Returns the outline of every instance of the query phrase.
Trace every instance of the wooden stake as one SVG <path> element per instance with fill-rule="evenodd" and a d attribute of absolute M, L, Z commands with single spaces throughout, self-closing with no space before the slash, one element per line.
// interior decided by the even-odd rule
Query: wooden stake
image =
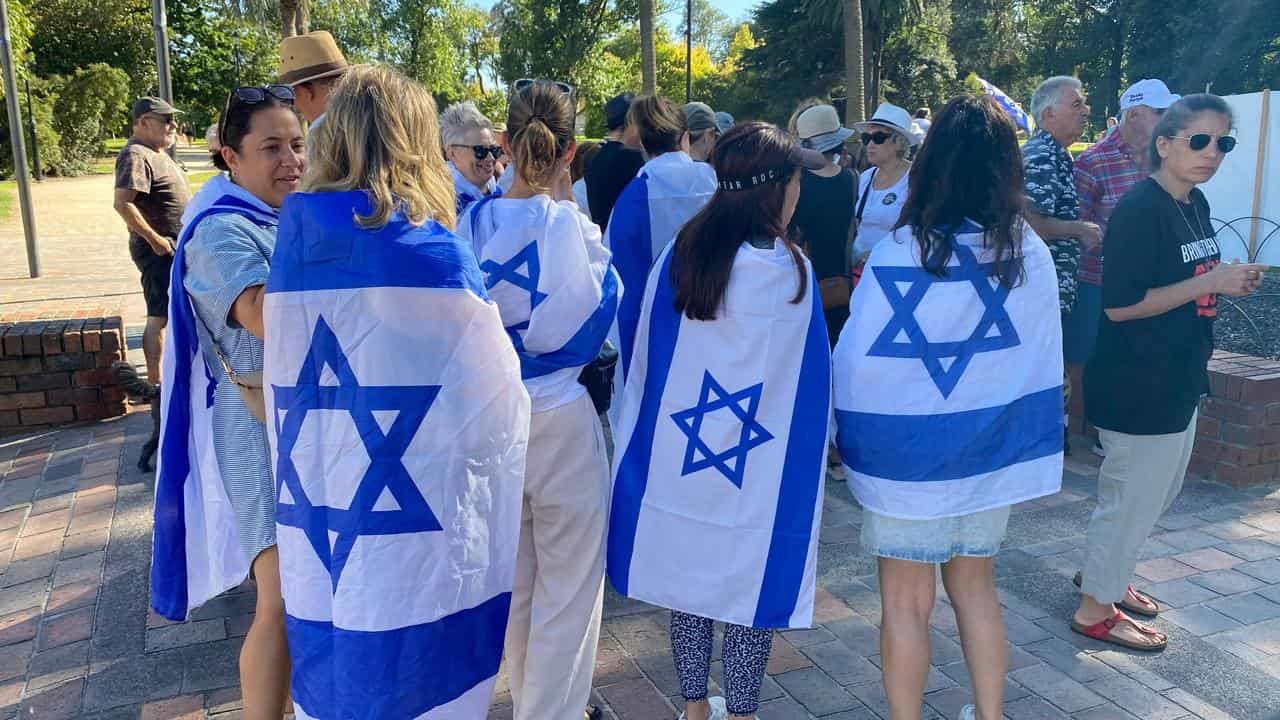
<path fill-rule="evenodd" d="M 1270 89 L 1263 89 L 1262 94 L 1262 110 L 1260 124 L 1260 132 L 1256 159 L 1254 184 L 1251 215 L 1252 217 L 1248 248 L 1248 262 L 1254 262 L 1256 258 L 1259 229 L 1259 218 L 1261 210 L 1262 190 L 1266 162 L 1269 127 Z"/>

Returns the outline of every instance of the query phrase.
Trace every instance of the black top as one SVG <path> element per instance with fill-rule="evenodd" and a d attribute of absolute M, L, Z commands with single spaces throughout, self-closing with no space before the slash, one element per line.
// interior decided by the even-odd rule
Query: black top
<path fill-rule="evenodd" d="M 1217 295 L 1207 295 L 1153 317 L 1117 323 L 1102 315 L 1095 353 L 1086 367 L 1084 390 L 1088 419 L 1099 428 L 1136 435 L 1180 433 L 1186 429 L 1201 396 L 1208 391 L 1207 365 L 1213 350 L 1213 322 L 1217 313 Z M 1122 308 L 1142 302 L 1148 290 L 1172 285 L 1209 271 L 1219 262 L 1219 249 L 1210 220 L 1210 207 L 1201 191 L 1192 189 L 1190 205 L 1177 202 L 1153 178 L 1142 181 L 1120 200 L 1105 231 L 1104 245 L 1107 249 L 1102 288 L 1104 308 Z"/>
<path fill-rule="evenodd" d="M 851 170 L 843 169 L 839 174 L 825 178 L 808 171 L 802 172 L 800 194 L 791 223 L 791 229 L 797 232 L 796 239 L 806 250 L 819 280 L 848 274 L 847 257 L 848 233 L 853 216 L 856 193 L 856 180 Z"/>
<path fill-rule="evenodd" d="M 606 228 L 608 220 L 617 198 L 625 187 L 637 174 L 644 163 L 643 155 L 637 150 L 627 148 L 621 142 L 614 140 L 606 140 L 588 166 L 584 173 L 591 219 L 600 227 L 602 231 Z"/>
<path fill-rule="evenodd" d="M 133 201 L 147 223 L 158 234 L 176 241 L 182 229 L 181 216 L 191 196 L 185 173 L 167 153 L 153 149 L 131 138 L 118 154 L 115 166 L 115 188 L 134 190 L 137 194 Z M 139 261 L 155 255 L 149 243 L 140 236 L 130 232 L 129 244 L 132 259 Z"/>

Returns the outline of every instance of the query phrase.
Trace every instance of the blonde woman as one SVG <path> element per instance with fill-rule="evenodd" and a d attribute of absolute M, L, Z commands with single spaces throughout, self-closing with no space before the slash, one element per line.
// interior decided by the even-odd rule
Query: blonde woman
<path fill-rule="evenodd" d="M 533 403 L 515 588 L 505 653 L 516 720 L 567 719 L 582 711 L 588 700 L 602 611 L 605 538 L 610 480 L 602 427 L 590 397 L 578 379 L 583 367 L 597 356 L 615 316 L 620 290 L 598 228 L 572 201 L 569 167 L 575 155 L 573 89 L 563 83 L 537 81 L 519 85 L 510 98 L 504 145 L 518 169 L 511 190 L 502 197 L 477 201 L 459 221 L 459 235 L 469 240 L 480 261 L 486 285 L 520 358 L 525 385 Z M 506 269 L 523 266 L 527 271 L 516 275 Z"/>
<path fill-rule="evenodd" d="M 449 231 L 455 223 L 452 184 L 440 153 L 436 106 L 426 89 L 389 68 L 353 67 L 339 83 L 311 146 L 312 170 L 281 211 L 280 243 L 267 287 L 264 314 L 267 341 L 264 380 L 277 492 L 277 532 L 296 718 L 484 717 L 492 697 L 511 603 L 530 403 L 520 379 L 520 365 L 470 249 Z"/>

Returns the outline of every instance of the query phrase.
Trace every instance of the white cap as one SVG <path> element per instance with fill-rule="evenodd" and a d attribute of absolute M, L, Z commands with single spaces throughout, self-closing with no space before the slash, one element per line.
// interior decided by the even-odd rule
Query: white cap
<path fill-rule="evenodd" d="M 1120 101 L 1120 111 L 1124 112 L 1133 107 L 1140 106 L 1145 106 L 1157 109 L 1166 109 L 1182 96 L 1171 93 L 1163 81 L 1156 79 L 1143 79 L 1130 86 L 1122 95 Z"/>
<path fill-rule="evenodd" d="M 869 120 L 855 124 L 855 129 L 860 132 L 867 132 L 871 125 L 881 126 L 896 131 L 905 137 L 911 145 L 917 144 L 919 139 L 913 131 L 913 120 L 910 114 L 903 108 L 886 102 L 879 105 L 873 115 Z"/>

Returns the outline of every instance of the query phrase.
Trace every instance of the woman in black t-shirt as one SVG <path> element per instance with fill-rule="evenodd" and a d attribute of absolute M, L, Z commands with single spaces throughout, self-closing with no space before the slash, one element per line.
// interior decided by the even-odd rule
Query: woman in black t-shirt
<path fill-rule="evenodd" d="M 1084 388 L 1089 420 L 1098 427 L 1106 455 L 1098 476 L 1098 505 L 1088 526 L 1086 564 L 1076 583 L 1083 585 L 1081 603 L 1072 620 L 1073 630 L 1102 641 L 1140 650 L 1159 650 L 1168 643 L 1165 634 L 1132 619 L 1122 611 L 1153 617 L 1161 610 L 1151 598 L 1129 586 L 1140 551 L 1156 521 L 1179 493 L 1193 446 L 1197 404 L 1207 388 L 1207 363 L 1213 350 L 1213 329 L 1218 293 L 1241 297 L 1254 291 L 1262 279 L 1262 265 L 1222 264 L 1206 199 L 1196 186 L 1210 180 L 1233 145 L 1231 108 L 1219 97 L 1202 93 L 1181 99 L 1167 110 L 1155 128 L 1149 154 L 1154 174 L 1133 188 L 1117 205 L 1107 228 L 1103 289 L 1104 312 L 1095 353 L 1086 368 Z"/>

